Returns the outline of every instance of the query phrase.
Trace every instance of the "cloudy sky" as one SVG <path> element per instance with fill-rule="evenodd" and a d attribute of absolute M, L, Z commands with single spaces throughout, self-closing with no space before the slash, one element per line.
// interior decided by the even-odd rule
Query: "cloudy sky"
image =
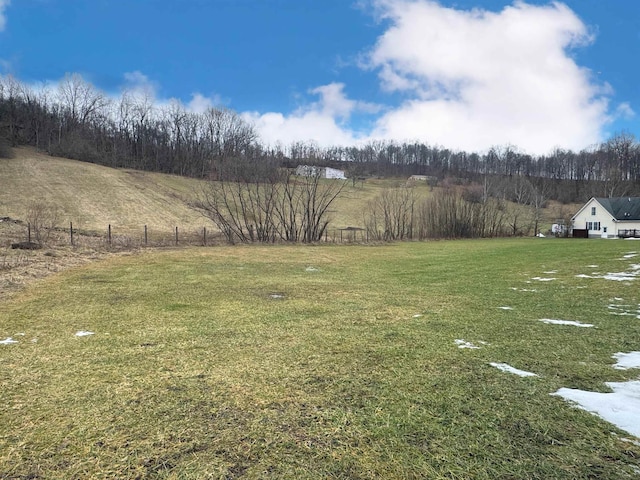
<path fill-rule="evenodd" d="M 54 85 L 67 73 L 78 73 L 101 90 L 117 97 L 123 90 L 143 89 L 153 93 L 159 105 L 175 97 L 194 112 L 220 105 L 235 109 L 255 124 L 265 144 L 312 140 L 321 145 L 344 145 L 380 139 L 418 141 L 460 150 L 483 151 L 493 146 L 510 144 L 527 153 L 544 154 L 557 147 L 581 150 L 624 130 L 640 137 L 640 82 L 637 74 L 640 55 L 640 0 L 567 0 L 563 2 L 487 0 L 123 0 L 0 0 L 0 74 L 12 75 L 24 83 Z"/>

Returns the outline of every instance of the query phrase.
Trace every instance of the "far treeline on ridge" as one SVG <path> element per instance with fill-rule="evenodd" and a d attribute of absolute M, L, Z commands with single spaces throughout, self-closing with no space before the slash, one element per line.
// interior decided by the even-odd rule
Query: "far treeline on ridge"
<path fill-rule="evenodd" d="M 535 184 L 548 183 L 549 198 L 565 203 L 582 203 L 592 196 L 607 197 L 640 194 L 640 145 L 630 133 L 620 133 L 603 143 L 578 152 L 558 148 L 547 155 L 536 157 L 519 152 L 516 146 L 498 146 L 483 154 L 455 151 L 422 143 L 371 142 L 362 146 L 319 147 L 313 143 L 296 143 L 286 146 L 268 146 L 261 144 L 255 129 L 234 111 L 224 108 L 209 108 L 203 113 L 189 112 L 177 99 L 164 106 L 155 105 L 152 95 L 125 91 L 117 98 L 110 97 L 77 74 L 69 74 L 54 88 L 33 88 L 9 76 L 0 77 L 0 138 L 5 156 L 8 152 L 7 146 L 29 145 L 53 155 L 116 167 L 121 167 L 201 178 L 214 176 L 220 164 L 240 157 L 291 168 L 311 162 L 315 165 L 342 168 L 350 177 L 427 175 L 440 180 L 447 177 L 475 181 L 487 176 L 524 177 Z"/>
<path fill-rule="evenodd" d="M 9 76 L 0 77 L 0 156 L 11 156 L 13 146 L 31 146 L 48 154 L 113 167 L 173 174 L 209 180 L 209 188 L 189 205 L 209 218 L 229 242 L 315 242 L 326 236 L 332 204 L 341 194 L 345 184 L 332 185 L 317 178 L 292 179 L 292 170 L 301 165 L 338 168 L 346 172 L 353 186 L 367 177 L 408 177 L 416 175 L 441 188 L 431 198 L 421 198 L 405 183 L 389 189 L 370 201 L 362 215 L 367 238 L 386 240 L 537 235 L 545 221 L 543 211 L 550 200 L 568 204 L 583 203 L 591 197 L 640 196 L 640 145 L 630 133 L 620 133 L 606 142 L 578 152 L 556 148 L 551 154 L 536 157 L 522 153 L 515 146 L 497 146 L 482 154 L 456 151 L 415 142 L 377 141 L 358 146 L 321 147 L 311 142 L 271 146 L 263 145 L 254 127 L 239 114 L 227 108 L 209 108 L 202 113 L 191 112 L 177 100 L 158 106 L 151 94 L 124 91 L 118 98 L 110 97 L 77 74 L 68 75 L 54 88 L 32 88 Z M 569 227 L 572 213 L 568 207 L 558 209 L 554 218 Z"/>

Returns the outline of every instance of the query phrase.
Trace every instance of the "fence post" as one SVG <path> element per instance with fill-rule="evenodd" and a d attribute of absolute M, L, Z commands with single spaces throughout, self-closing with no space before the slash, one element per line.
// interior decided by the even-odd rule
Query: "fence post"
<path fill-rule="evenodd" d="M 203 246 L 206 246 L 206 227 L 203 227 Z"/>
<path fill-rule="evenodd" d="M 28 226 L 28 242 L 31 243 L 31 226 L 29 221 Z"/>
<path fill-rule="evenodd" d="M 111 226 L 112 225 L 108 224 L 108 244 L 111 245 L 112 241 L 111 230 Z"/>
<path fill-rule="evenodd" d="M 74 245 L 73 234 L 73 225 L 71 221 L 70 224 L 70 242 L 72 247 Z"/>
<path fill-rule="evenodd" d="M 144 225 L 144 243 L 146 247 L 147 245 L 148 239 L 147 226 L 148 225 Z"/>
<path fill-rule="evenodd" d="M 178 228 L 176 225 L 175 230 L 175 244 L 178 245 Z"/>

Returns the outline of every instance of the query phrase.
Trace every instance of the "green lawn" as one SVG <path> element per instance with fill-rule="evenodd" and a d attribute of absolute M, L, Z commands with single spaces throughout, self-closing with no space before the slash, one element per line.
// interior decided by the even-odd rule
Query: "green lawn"
<path fill-rule="evenodd" d="M 626 271 L 633 260 L 621 256 L 640 247 L 640 243 L 594 240 L 512 239 L 415 243 L 378 246 L 267 246 L 196 248 L 118 257 L 50 277 L 4 303 L 0 312 L 0 340 L 10 336 L 19 343 L 0 346 L 0 478 L 431 478 L 464 479 L 637 478 L 640 467 L 640 446 L 622 439 L 630 435 L 551 394 L 561 387 L 607 392 L 604 382 L 636 379 L 639 370 L 613 370 L 613 353 L 640 350 L 640 319 L 611 315 L 608 307 L 614 296 L 636 306 L 640 301 L 640 277 L 630 283 L 575 277 L 579 274 Z M 502 362 L 540 375 L 524 379 L 492 368 L 488 362 Z M 596 329 L 542 324 L 541 317 L 595 323 Z M 463 339 L 482 348 L 459 349 L 454 340 Z M 95 335 L 76 337 L 82 329 Z M 557 278 L 545 283 L 533 277 Z"/>

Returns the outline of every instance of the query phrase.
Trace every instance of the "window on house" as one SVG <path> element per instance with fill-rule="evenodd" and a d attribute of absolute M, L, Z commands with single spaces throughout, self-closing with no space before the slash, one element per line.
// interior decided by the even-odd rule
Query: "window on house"
<path fill-rule="evenodd" d="M 587 222 L 587 229 L 590 230 L 596 231 L 600 231 L 601 227 L 601 223 L 599 222 Z"/>
<path fill-rule="evenodd" d="M 591 210 L 591 215 L 594 216 L 596 215 L 596 207 L 592 207 Z"/>

